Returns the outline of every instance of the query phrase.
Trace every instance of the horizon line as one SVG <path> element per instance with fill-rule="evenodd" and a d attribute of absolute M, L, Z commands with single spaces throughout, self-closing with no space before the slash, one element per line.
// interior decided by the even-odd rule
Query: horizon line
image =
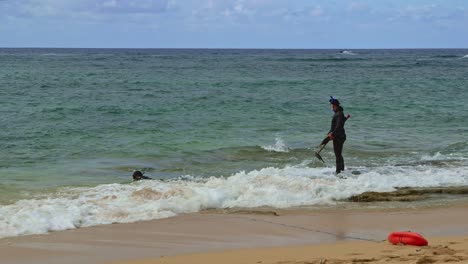
<path fill-rule="evenodd" d="M 456 48 L 452 47 L 446 48 L 448 47 L 415 48 L 231 48 L 227 47 L 219 48 L 206 48 L 186 47 L 182 48 L 152 47 L 31 47 L 23 46 L 21 47 L 0 47 L 0 49 L 156 49 L 179 50 L 197 49 L 204 50 L 407 50 L 412 49 L 416 50 L 451 49 L 468 49 L 468 47 L 458 47 Z"/>

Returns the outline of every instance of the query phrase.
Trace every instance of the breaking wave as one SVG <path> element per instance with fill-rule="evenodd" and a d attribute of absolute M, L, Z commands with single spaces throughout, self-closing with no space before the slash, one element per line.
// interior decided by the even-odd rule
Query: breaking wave
<path fill-rule="evenodd" d="M 240 172 L 227 177 L 194 178 L 188 177 L 165 181 L 153 180 L 137 182 L 129 184 L 105 184 L 94 187 L 78 188 L 62 188 L 54 193 L 34 199 L 22 200 L 13 204 L 0 206 L 0 237 L 6 237 L 31 234 L 39 234 L 53 231 L 113 223 L 125 223 L 171 217 L 183 213 L 191 213 L 206 209 L 233 208 L 237 207 L 250 208 L 265 206 L 280 208 L 314 205 L 327 205 L 332 206 L 352 196 L 369 191 L 382 192 L 393 191 L 395 187 L 420 187 L 465 186 L 468 181 L 468 167 L 399 166 L 369 167 L 355 168 L 344 173 L 347 179 L 336 178 L 332 168 L 310 168 L 302 165 L 280 168 L 270 167 L 249 172 Z"/>
<path fill-rule="evenodd" d="M 261 146 L 262 149 L 272 152 L 289 152 L 289 148 L 288 147 L 282 139 L 278 137 L 278 138 L 275 139 L 276 141 L 274 145 Z"/>

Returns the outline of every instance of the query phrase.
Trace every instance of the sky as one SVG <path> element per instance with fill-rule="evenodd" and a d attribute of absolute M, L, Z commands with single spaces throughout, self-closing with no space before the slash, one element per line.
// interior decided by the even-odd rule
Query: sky
<path fill-rule="evenodd" d="M 247 48 L 312 49 L 405 48 L 468 48 L 468 0 L 0 0 L 0 47 L 57 47 L 80 48 Z"/>

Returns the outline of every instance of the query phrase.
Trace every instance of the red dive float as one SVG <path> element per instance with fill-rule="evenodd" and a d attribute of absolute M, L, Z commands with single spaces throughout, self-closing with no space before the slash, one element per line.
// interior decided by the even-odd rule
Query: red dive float
<path fill-rule="evenodd" d="M 388 235 L 388 241 L 394 245 L 399 244 L 405 245 L 422 246 L 426 246 L 428 245 L 428 241 L 418 233 L 408 231 L 406 232 L 393 232 Z"/>

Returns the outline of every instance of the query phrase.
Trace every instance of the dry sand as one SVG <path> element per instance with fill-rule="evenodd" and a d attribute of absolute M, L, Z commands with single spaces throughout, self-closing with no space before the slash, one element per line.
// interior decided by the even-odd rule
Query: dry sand
<path fill-rule="evenodd" d="M 106 225 L 51 233 L 46 235 L 38 235 L 0 239 L 0 264 L 47 263 L 119 263 L 127 261 L 133 263 L 305 263 L 354 263 L 397 263 L 403 261 L 410 263 L 441 263 L 451 262 L 467 263 L 468 215 L 468 205 L 456 205 L 444 208 L 387 210 L 348 210 L 344 209 L 311 211 L 269 211 L 255 212 L 249 211 L 210 212 L 182 215 L 176 217 L 139 223 Z M 429 238 L 430 247 L 422 248 L 393 246 L 383 241 L 391 231 L 413 230 Z M 145 262 L 134 261 L 149 259 Z"/>
<path fill-rule="evenodd" d="M 356 263 L 415 263 L 419 264 L 438 263 L 468 263 L 468 236 L 460 237 L 430 238 L 432 245 L 425 247 L 399 246 L 395 246 L 385 242 L 374 243 L 370 242 L 340 242 L 332 244 L 322 244 L 318 245 L 261 249 L 250 249 L 220 252 L 177 256 L 173 257 L 161 257 L 157 259 L 126 262 L 120 264 L 180 264 L 193 263 L 216 264 L 220 263 L 227 264 L 329 264 Z"/>

